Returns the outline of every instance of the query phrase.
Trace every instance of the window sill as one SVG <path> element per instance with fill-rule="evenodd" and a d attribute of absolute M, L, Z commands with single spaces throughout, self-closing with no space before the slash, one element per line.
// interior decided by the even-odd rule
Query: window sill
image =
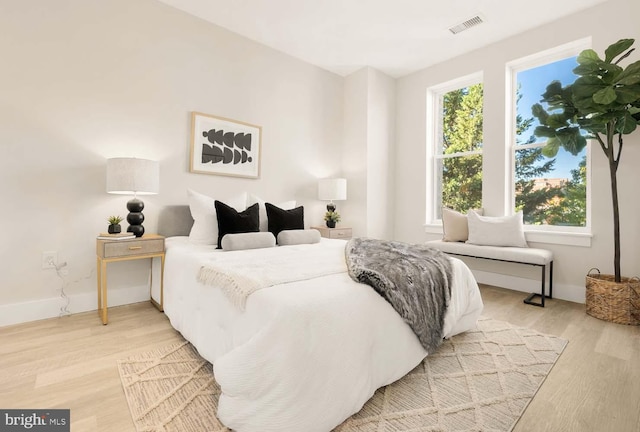
<path fill-rule="evenodd" d="M 586 247 L 591 247 L 592 234 L 583 232 L 560 232 L 556 231 L 526 230 L 525 228 L 525 236 L 528 242 L 542 243 Z"/>
<path fill-rule="evenodd" d="M 525 237 L 528 242 L 548 244 L 553 244 L 573 246 L 584 247 L 591 247 L 592 233 L 578 232 L 543 231 L 541 230 L 527 230 L 525 227 Z M 438 234 L 442 235 L 442 225 L 437 223 L 430 223 L 424 225 L 425 232 L 431 234 Z"/>

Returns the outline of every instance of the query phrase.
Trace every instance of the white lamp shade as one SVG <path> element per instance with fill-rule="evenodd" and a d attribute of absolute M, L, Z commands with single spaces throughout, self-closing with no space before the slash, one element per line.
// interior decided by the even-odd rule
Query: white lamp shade
<path fill-rule="evenodd" d="M 346 179 L 342 178 L 324 179 L 319 180 L 318 187 L 318 199 L 327 201 L 342 200 L 346 200 L 347 196 L 347 183 Z"/>
<path fill-rule="evenodd" d="M 159 163 L 156 161 L 134 158 L 112 158 L 107 160 L 107 167 L 106 186 L 107 192 L 113 194 L 146 195 L 157 194 L 159 191 Z"/>

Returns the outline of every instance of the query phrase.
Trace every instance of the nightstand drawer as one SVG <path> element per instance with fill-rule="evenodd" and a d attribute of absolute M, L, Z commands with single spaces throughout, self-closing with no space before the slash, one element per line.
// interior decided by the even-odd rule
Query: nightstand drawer
<path fill-rule="evenodd" d="M 336 239 L 344 239 L 351 238 L 352 234 L 352 229 L 350 228 L 337 228 L 329 230 L 329 238 Z"/>
<path fill-rule="evenodd" d="M 153 253 L 160 253 L 164 251 L 164 239 L 150 239 L 148 240 L 128 240 L 105 242 L 99 242 L 98 247 L 99 245 L 98 255 L 104 258 L 122 257 L 126 256 L 143 255 Z M 102 247 L 102 251 L 100 250 L 100 246 Z"/>
<path fill-rule="evenodd" d="M 320 231 L 322 237 L 326 238 L 335 239 L 350 239 L 352 236 L 352 228 L 330 228 L 323 226 L 313 226 L 310 228 Z"/>

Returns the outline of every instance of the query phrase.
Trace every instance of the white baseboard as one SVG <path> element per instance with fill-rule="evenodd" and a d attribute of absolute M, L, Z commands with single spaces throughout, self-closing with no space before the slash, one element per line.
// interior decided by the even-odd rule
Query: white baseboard
<path fill-rule="evenodd" d="M 540 293 L 541 289 L 541 283 L 539 279 L 537 280 L 506 275 L 471 269 L 478 283 L 480 283 L 528 293 Z M 554 283 L 553 288 L 553 298 L 561 299 L 578 303 L 585 303 L 585 287 Z M 547 294 L 549 285 L 547 280 L 546 288 Z"/>
<path fill-rule="evenodd" d="M 39 300 L 5 305 L 0 305 L 0 327 L 61 316 L 61 308 L 67 303 L 60 297 Z M 540 281 L 536 280 L 477 270 L 472 270 L 476 280 L 480 283 L 528 293 L 535 292 L 540 293 Z M 108 301 L 110 307 L 135 303 L 149 300 L 149 286 L 137 286 L 118 289 L 110 289 Z M 97 310 L 97 300 L 96 293 L 84 293 L 69 296 L 70 301 L 68 309 L 71 314 Z M 585 286 L 575 286 L 555 283 L 553 293 L 554 298 L 580 303 L 585 303 Z M 159 289 L 154 286 L 154 292 Z M 158 296 L 154 293 L 154 298 Z"/>
<path fill-rule="evenodd" d="M 5 326 L 61 316 L 62 308 L 66 305 L 66 301 L 60 297 L 51 298 L 12 304 L 0 305 L 0 327 Z M 149 286 L 138 286 L 118 289 L 110 289 L 108 293 L 108 303 L 109 307 L 141 302 L 149 299 Z M 68 311 L 73 314 L 88 311 L 97 310 L 97 294 L 95 293 L 84 293 L 69 296 L 69 302 Z"/>

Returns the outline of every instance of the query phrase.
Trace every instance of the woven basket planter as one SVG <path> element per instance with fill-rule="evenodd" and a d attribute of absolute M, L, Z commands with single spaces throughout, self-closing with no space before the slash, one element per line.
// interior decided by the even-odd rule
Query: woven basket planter
<path fill-rule="evenodd" d="M 586 277 L 586 310 L 587 314 L 599 319 L 620 324 L 633 325 L 640 325 L 640 279 L 623 277 L 621 283 L 616 283 L 614 275 L 598 274 L 591 274 L 591 271 Z"/>

